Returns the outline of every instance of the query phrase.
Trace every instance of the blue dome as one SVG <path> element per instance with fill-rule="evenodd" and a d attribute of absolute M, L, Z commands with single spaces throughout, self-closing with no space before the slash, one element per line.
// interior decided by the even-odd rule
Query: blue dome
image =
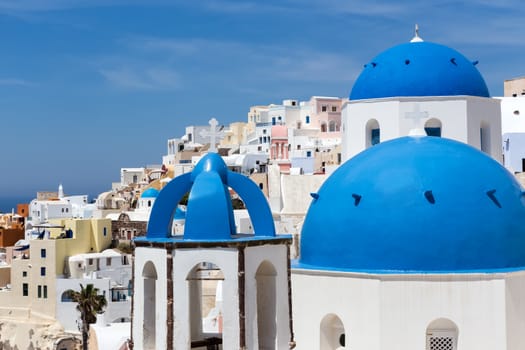
<path fill-rule="evenodd" d="M 525 205 L 521 187 L 512 175 L 496 161 L 468 145 L 455 141 L 434 137 L 405 137 L 375 145 L 345 163 L 327 179 L 314 198 L 307 213 L 302 231 L 299 267 L 385 273 L 392 272 L 453 272 L 485 271 L 525 268 Z"/>
<path fill-rule="evenodd" d="M 159 190 L 156 189 L 152 187 L 151 187 L 147 189 L 141 194 L 141 198 L 157 198 L 158 194 L 159 194 Z"/>
<path fill-rule="evenodd" d="M 191 173 L 186 173 L 176 177 L 164 187 L 155 201 L 150 217 L 146 237 L 136 239 L 137 241 L 150 240 L 157 240 L 226 241 L 244 238 L 275 239 L 275 228 L 271 212 L 266 199 L 256 184 L 246 176 L 229 171 L 221 156 L 215 153 L 209 153 L 200 160 Z M 250 216 L 255 234 L 237 235 L 229 188 L 235 190 L 243 200 Z M 185 224 L 183 237 L 171 237 L 171 225 L 174 218 L 185 218 Z M 189 192 L 187 207 L 185 212 L 180 212 L 178 204 L 184 195 Z"/>
<path fill-rule="evenodd" d="M 366 64 L 362 72 L 356 81 L 349 96 L 351 100 L 408 96 L 448 96 L 463 95 L 489 97 L 489 93 L 484 80 L 474 63 L 470 61 L 459 52 L 446 46 L 428 42 L 412 42 L 396 46 L 385 51 L 374 58 L 370 63 Z"/>

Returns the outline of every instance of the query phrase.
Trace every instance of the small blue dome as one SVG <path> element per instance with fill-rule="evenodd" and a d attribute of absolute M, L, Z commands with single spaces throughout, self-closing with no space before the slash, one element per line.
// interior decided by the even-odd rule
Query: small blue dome
<path fill-rule="evenodd" d="M 312 268 L 370 272 L 461 272 L 525 268 L 525 206 L 521 187 L 512 174 L 490 157 L 468 145 L 455 141 L 434 137 L 403 137 L 374 146 L 359 154 L 342 165 L 327 179 L 314 198 L 307 213 L 301 234 L 301 256 L 298 265 Z"/>
<path fill-rule="evenodd" d="M 152 187 L 151 187 L 147 189 L 141 194 L 141 198 L 157 198 L 158 194 L 159 194 L 159 190 L 156 189 Z"/>
<path fill-rule="evenodd" d="M 489 97 L 489 91 L 482 76 L 473 63 L 457 51 L 445 46 L 429 42 L 412 42 L 395 46 L 383 52 L 367 63 L 355 83 L 349 97 L 352 100 L 408 96 L 450 96 L 463 95 Z"/>

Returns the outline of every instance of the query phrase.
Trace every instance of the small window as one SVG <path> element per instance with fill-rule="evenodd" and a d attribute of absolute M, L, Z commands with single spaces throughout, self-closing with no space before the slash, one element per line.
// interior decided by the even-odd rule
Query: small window
<path fill-rule="evenodd" d="M 337 111 L 337 107 L 336 106 L 332 106 L 332 112 L 336 112 Z"/>
<path fill-rule="evenodd" d="M 28 285 L 27 283 L 23 283 L 22 287 L 23 291 L 23 296 L 28 296 Z"/>
<path fill-rule="evenodd" d="M 93 265 L 93 258 L 89 258 L 88 260 L 88 264 L 91 265 Z"/>
<path fill-rule="evenodd" d="M 27 277 L 27 271 L 23 271 L 22 273 L 22 277 Z"/>
<path fill-rule="evenodd" d="M 37 297 L 40 298 L 42 297 L 42 286 L 40 285 L 38 285 L 37 290 Z"/>
<path fill-rule="evenodd" d="M 47 285 L 44 285 L 43 288 L 43 298 L 46 298 L 46 300 L 48 296 L 47 291 Z"/>
<path fill-rule="evenodd" d="M 107 229 L 105 226 L 103 229 L 103 235 L 106 236 L 107 236 Z M 148 202 L 148 203 L 150 207 L 150 202 Z"/>
<path fill-rule="evenodd" d="M 263 129 L 263 134 L 266 134 L 267 132 L 267 130 L 265 129 Z"/>
<path fill-rule="evenodd" d="M 41 249 L 41 258 L 46 258 L 46 249 Z"/>
<path fill-rule="evenodd" d="M 327 106 L 325 105 L 324 104 L 321 108 L 322 112 L 326 112 L 327 110 Z"/>
<path fill-rule="evenodd" d="M 106 257 L 106 266 L 111 266 L 111 261 L 112 259 L 108 257 L 107 259 Z"/>
<path fill-rule="evenodd" d="M 40 271 L 40 275 L 43 276 L 47 275 L 46 274 L 46 267 L 41 267 Z"/>
<path fill-rule="evenodd" d="M 306 154 L 307 157 L 311 157 L 311 151 L 307 151 Z"/>

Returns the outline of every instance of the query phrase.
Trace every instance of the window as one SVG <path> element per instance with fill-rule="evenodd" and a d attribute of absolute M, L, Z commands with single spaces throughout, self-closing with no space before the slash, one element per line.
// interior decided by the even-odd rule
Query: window
<path fill-rule="evenodd" d="M 376 145 L 376 144 L 380 143 L 380 129 L 372 129 L 371 132 L 371 143 L 372 145 Z"/>
<path fill-rule="evenodd" d="M 22 273 L 22 277 L 27 277 L 27 271 L 23 271 Z"/>
<path fill-rule="evenodd" d="M 306 116 L 305 119 L 306 124 L 309 124 L 310 122 L 310 116 Z"/>
<path fill-rule="evenodd" d="M 103 229 L 103 235 L 106 236 L 107 234 L 107 229 L 105 226 Z"/>
<path fill-rule="evenodd" d="M 37 290 L 37 294 L 38 298 L 41 298 L 42 296 L 42 289 L 41 285 L 38 285 Z"/>
<path fill-rule="evenodd" d="M 46 267 L 41 267 L 40 271 L 40 275 L 43 276 L 47 275 L 46 274 Z"/>
<path fill-rule="evenodd" d="M 43 297 L 47 299 L 48 296 L 47 291 L 47 285 L 44 285 L 43 288 Z"/>
<path fill-rule="evenodd" d="M 28 285 L 27 283 L 23 283 L 22 287 L 23 291 L 23 296 L 28 296 Z"/>
<path fill-rule="evenodd" d="M 111 266 L 111 261 L 112 259 L 108 257 L 107 259 L 106 257 L 106 266 Z"/>
<path fill-rule="evenodd" d="M 272 117 L 272 125 L 276 125 L 276 118 L 274 117 Z"/>
<path fill-rule="evenodd" d="M 324 104 L 321 108 L 322 112 L 326 112 L 327 110 L 327 106 L 325 105 Z"/>
<path fill-rule="evenodd" d="M 93 265 L 93 258 L 89 258 L 88 260 L 88 264 L 91 265 Z"/>
<path fill-rule="evenodd" d="M 337 107 L 336 106 L 332 106 L 331 110 L 333 111 L 331 112 L 336 112 L 337 111 Z"/>
<path fill-rule="evenodd" d="M 311 157 L 311 151 L 307 151 L 306 154 L 307 157 Z"/>
<path fill-rule="evenodd" d="M 41 249 L 41 258 L 46 258 L 46 249 Z"/>

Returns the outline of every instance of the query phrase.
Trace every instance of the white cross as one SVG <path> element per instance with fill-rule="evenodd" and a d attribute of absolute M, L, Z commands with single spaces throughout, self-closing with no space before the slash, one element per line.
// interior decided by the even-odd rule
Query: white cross
<path fill-rule="evenodd" d="M 409 131 L 409 135 L 412 136 L 426 136 L 426 133 L 424 129 L 420 127 L 420 123 L 422 119 L 424 119 L 428 118 L 428 112 L 424 111 L 420 111 L 420 107 L 418 103 L 417 103 L 415 104 L 414 105 L 414 110 L 411 112 L 406 112 L 405 114 L 405 118 L 408 119 L 412 119 L 414 122 L 414 127 Z"/>
<path fill-rule="evenodd" d="M 217 138 L 221 139 L 224 133 L 221 130 L 217 131 L 218 121 L 214 118 L 212 118 L 209 122 L 210 127 L 210 131 L 204 130 L 201 131 L 200 134 L 203 138 L 210 138 L 210 143 L 209 152 L 213 152 L 216 153 L 217 151 L 216 146 L 216 142 Z"/>

